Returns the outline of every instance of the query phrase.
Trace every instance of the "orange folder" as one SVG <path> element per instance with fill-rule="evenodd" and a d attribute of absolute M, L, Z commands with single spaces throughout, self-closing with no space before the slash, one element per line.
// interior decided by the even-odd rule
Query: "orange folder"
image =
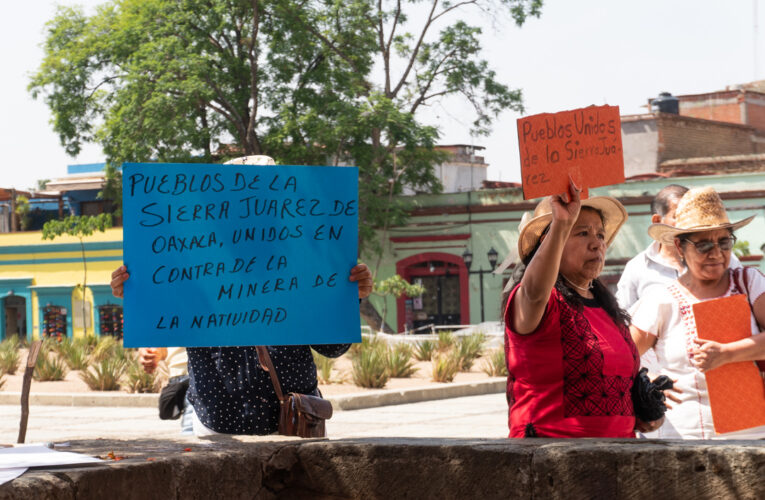
<path fill-rule="evenodd" d="M 759 370 L 753 361 L 726 364 L 705 373 L 715 430 L 719 434 L 757 427 L 765 424 L 765 386 Z M 745 295 L 740 294 L 702 302 L 692 305 L 699 338 L 724 343 L 734 342 L 751 336 L 750 309 Z"/>
<path fill-rule="evenodd" d="M 619 106 L 590 106 L 585 108 L 555 113 L 546 113 L 520 118 L 517 123 L 524 200 L 568 192 L 569 176 L 583 189 L 625 182 Z M 586 197 L 583 191 L 582 200 Z"/>

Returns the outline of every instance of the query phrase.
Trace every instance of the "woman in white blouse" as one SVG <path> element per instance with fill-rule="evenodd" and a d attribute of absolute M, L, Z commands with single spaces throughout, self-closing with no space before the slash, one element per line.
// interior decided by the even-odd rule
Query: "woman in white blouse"
<path fill-rule="evenodd" d="M 675 380 L 679 400 L 666 414 L 665 424 L 659 429 L 659 438 L 710 439 L 765 439 L 765 426 L 724 434 L 715 433 L 704 372 L 727 363 L 765 359 L 765 334 L 761 333 L 758 324 L 765 324 L 765 276 L 755 269 L 728 270 L 732 249 L 736 240 L 733 231 L 751 222 L 754 216 L 734 223 L 730 222 L 719 195 L 711 188 L 698 188 L 687 191 L 678 204 L 675 227 L 654 223 L 649 229 L 650 236 L 662 244 L 674 244 L 678 250 L 687 269 L 677 280 L 666 287 L 655 288 L 652 293 L 641 298 L 632 316 L 631 333 L 641 355 L 649 349 L 654 348 L 662 373 Z M 752 307 L 751 323 L 752 337 L 727 344 L 698 339 L 691 305 L 701 301 L 732 295 L 745 292 Z"/>

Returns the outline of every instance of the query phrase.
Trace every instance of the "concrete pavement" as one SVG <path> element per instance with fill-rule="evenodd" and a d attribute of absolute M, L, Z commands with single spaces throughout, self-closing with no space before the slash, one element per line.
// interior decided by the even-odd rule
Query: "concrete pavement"
<path fill-rule="evenodd" d="M 356 410 L 337 411 L 327 425 L 330 439 L 363 437 L 500 438 L 507 436 L 507 406 L 504 394 L 482 395 Z M 175 438 L 196 441 L 195 437 L 184 437 L 179 435 L 180 421 L 163 421 L 158 418 L 156 408 L 134 407 L 84 407 L 31 405 L 26 442 L 60 442 L 77 439 L 102 439 Z M 16 443 L 20 418 L 20 407 L 16 405 L 0 405 L 0 443 Z"/>

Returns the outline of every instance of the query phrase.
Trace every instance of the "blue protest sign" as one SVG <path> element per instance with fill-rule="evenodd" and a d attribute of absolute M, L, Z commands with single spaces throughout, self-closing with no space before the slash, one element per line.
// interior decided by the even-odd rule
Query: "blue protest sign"
<path fill-rule="evenodd" d="M 357 285 L 347 280 L 357 260 L 358 217 L 358 169 L 353 167 L 169 164 L 123 164 L 123 259 L 130 275 L 124 290 L 124 342 L 126 347 L 284 345 L 360 342 L 360 327 Z"/>

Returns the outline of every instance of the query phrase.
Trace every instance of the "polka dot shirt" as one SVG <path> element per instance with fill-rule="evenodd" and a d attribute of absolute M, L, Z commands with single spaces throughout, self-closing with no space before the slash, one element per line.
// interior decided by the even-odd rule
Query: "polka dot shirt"
<path fill-rule="evenodd" d="M 269 376 L 260 366 L 255 346 L 242 347 L 188 348 L 190 383 L 188 397 L 200 421 L 209 428 L 219 433 L 265 435 L 278 431 L 279 403 Z M 316 369 L 309 346 L 269 346 L 268 349 L 284 393 L 292 392 L 310 394 L 318 388 Z M 323 356 L 337 357 L 348 351 L 349 344 L 311 346 Z"/>

